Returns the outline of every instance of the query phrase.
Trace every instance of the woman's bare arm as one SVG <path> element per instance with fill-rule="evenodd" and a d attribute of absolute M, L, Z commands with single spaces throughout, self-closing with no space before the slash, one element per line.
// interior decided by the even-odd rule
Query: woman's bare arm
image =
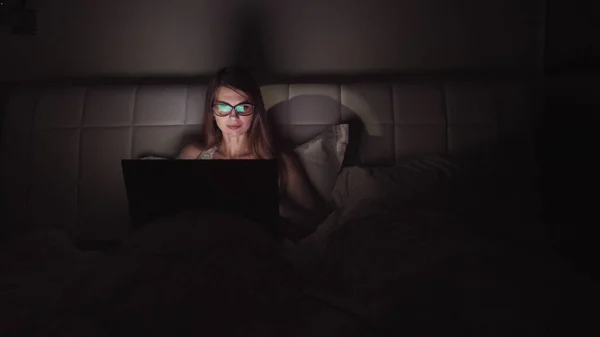
<path fill-rule="evenodd" d="M 285 192 L 280 202 L 280 215 L 289 222 L 286 226 L 290 227 L 288 231 L 294 232 L 294 237 L 309 235 L 315 228 L 327 215 L 327 210 L 325 206 L 325 202 L 318 196 L 306 178 L 301 170 L 291 157 L 285 155 L 283 158 L 286 171 L 286 181 Z"/>
<path fill-rule="evenodd" d="M 283 158 L 286 172 L 286 185 L 285 187 L 286 195 L 290 200 L 299 206 L 307 210 L 315 210 L 317 207 L 317 201 L 312 189 L 308 182 L 305 178 L 297 164 L 289 156 L 285 155 Z"/>

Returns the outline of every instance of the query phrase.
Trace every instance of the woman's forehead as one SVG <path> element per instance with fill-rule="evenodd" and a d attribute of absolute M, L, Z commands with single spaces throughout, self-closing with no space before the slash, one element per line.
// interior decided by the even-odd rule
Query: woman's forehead
<path fill-rule="evenodd" d="M 216 92 L 215 97 L 217 101 L 222 101 L 234 105 L 244 102 L 248 101 L 248 96 L 241 91 L 237 91 L 227 87 L 219 87 Z"/>

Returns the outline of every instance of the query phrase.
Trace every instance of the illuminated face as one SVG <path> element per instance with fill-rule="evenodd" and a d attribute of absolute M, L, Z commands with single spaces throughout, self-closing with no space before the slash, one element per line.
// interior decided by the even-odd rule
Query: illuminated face
<path fill-rule="evenodd" d="M 230 136 L 236 137 L 246 134 L 250 127 L 254 116 L 254 108 L 248 97 L 242 92 L 236 91 L 227 87 L 219 87 L 216 91 L 215 99 L 212 107 L 212 111 L 216 121 L 217 125 L 225 137 Z"/>

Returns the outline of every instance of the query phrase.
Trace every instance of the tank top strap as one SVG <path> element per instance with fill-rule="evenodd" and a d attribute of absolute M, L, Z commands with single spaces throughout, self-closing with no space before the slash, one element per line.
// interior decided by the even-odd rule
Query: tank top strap
<path fill-rule="evenodd" d="M 217 148 L 216 146 L 201 152 L 198 157 L 197 159 L 204 160 L 208 160 L 213 159 L 214 154 Z"/>

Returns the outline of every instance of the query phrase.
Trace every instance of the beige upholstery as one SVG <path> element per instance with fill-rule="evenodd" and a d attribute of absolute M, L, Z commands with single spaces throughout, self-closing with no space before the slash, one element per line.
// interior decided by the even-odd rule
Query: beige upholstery
<path fill-rule="evenodd" d="M 202 120 L 205 85 L 150 85 L 96 86 L 59 86 L 16 89 L 10 93 L 3 124 L 2 141 L 3 226 L 21 226 L 29 223 L 38 226 L 55 226 L 67 229 L 73 238 L 103 240 L 120 239 L 129 232 L 127 202 L 121 172 L 120 159 L 146 155 L 175 156 L 182 144 L 182 136 L 199 132 Z M 360 138 L 359 151 L 361 164 L 391 164 L 404 155 L 470 150 L 530 135 L 532 111 L 536 110 L 535 89 L 530 82 L 506 80 L 425 81 L 420 82 L 339 84 L 292 84 L 270 85 L 263 87 L 266 104 L 278 130 L 296 142 L 307 140 L 330 124 L 360 118 L 365 130 Z"/>

